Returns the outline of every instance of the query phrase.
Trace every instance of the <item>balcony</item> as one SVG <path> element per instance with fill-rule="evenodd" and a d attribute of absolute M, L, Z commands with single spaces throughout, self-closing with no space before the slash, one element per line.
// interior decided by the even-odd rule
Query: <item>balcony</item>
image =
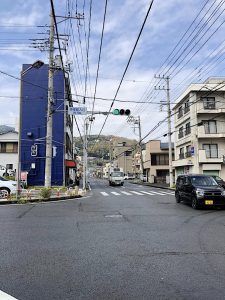
<path fill-rule="evenodd" d="M 187 158 L 192 157 L 192 153 L 193 152 L 189 151 L 185 153 L 185 157 Z"/>
<path fill-rule="evenodd" d="M 184 153 L 180 153 L 179 155 L 179 159 L 184 159 L 185 157 Z"/>
<path fill-rule="evenodd" d="M 210 132 L 210 128 L 208 131 L 208 129 L 206 130 L 205 126 L 202 126 L 198 127 L 198 138 L 224 138 L 225 136 L 225 124 L 223 123 L 218 123 L 218 125 L 214 131 L 217 131 L 213 133 L 208 133 Z M 212 129 L 211 131 L 213 131 Z"/>
<path fill-rule="evenodd" d="M 179 111 L 178 110 L 178 114 L 177 118 L 180 119 L 183 115 L 183 110 Z"/>
<path fill-rule="evenodd" d="M 219 149 L 218 152 L 218 157 L 212 157 L 214 158 L 208 157 L 207 158 L 206 151 L 207 150 L 201 149 L 200 148 L 198 155 L 199 159 L 199 163 L 222 163 L 223 161 L 223 155 L 225 155 L 225 150 L 223 150 Z"/>
<path fill-rule="evenodd" d="M 185 130 L 185 135 L 187 135 L 191 133 L 191 127 L 187 127 Z"/>

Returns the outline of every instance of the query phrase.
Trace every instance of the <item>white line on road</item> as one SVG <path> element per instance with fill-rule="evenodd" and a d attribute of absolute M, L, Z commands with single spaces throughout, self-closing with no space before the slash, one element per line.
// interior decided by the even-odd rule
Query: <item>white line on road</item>
<path fill-rule="evenodd" d="M 144 195 L 140 193 L 135 191 L 131 191 L 129 192 L 133 193 L 137 195 Z"/>
<path fill-rule="evenodd" d="M 0 299 L 3 300 L 17 300 L 17 299 L 7 294 L 0 290 Z"/>
<path fill-rule="evenodd" d="M 139 191 L 145 194 L 151 195 L 155 195 L 154 194 L 149 192 L 143 191 Z"/>
<path fill-rule="evenodd" d="M 113 194 L 117 196 L 121 195 L 120 194 L 116 192 L 110 192 Z"/>
<path fill-rule="evenodd" d="M 150 192 L 158 195 L 164 195 L 165 196 L 167 194 L 156 192 L 151 190 Z"/>
<path fill-rule="evenodd" d="M 105 192 L 101 192 L 101 194 L 105 196 L 109 196 L 109 194 Z"/>
<path fill-rule="evenodd" d="M 174 195 L 176 193 L 172 192 L 166 192 L 162 191 L 162 193 L 169 195 Z M 160 190 L 160 192 L 161 192 L 161 191 Z"/>
<path fill-rule="evenodd" d="M 125 191 L 122 191 L 120 192 L 126 195 L 132 195 L 132 194 Z"/>

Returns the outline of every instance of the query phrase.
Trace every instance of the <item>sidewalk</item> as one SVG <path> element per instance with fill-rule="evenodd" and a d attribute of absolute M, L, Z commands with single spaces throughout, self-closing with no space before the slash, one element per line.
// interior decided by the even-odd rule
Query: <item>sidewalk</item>
<path fill-rule="evenodd" d="M 145 182 L 138 180 L 132 180 L 134 181 L 129 181 L 130 183 L 137 184 L 145 186 L 153 187 L 158 188 L 172 190 L 173 190 L 174 192 L 175 188 L 170 188 L 168 184 L 163 184 L 153 183 Z"/>

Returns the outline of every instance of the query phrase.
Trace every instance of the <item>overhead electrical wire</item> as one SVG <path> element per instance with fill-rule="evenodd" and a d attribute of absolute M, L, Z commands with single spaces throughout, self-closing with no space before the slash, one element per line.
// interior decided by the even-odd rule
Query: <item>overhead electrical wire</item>
<path fill-rule="evenodd" d="M 117 89 L 114 97 L 107 115 L 102 126 L 100 131 L 98 135 L 98 137 L 99 137 L 105 125 L 115 101 L 116 98 L 121 87 L 122 83 L 127 71 L 134 53 L 141 35 L 148 17 L 149 14 L 151 10 L 154 0 L 152 0 L 150 4 L 143 22 L 137 38 L 134 46 L 131 53 L 121 79 L 119 85 Z"/>

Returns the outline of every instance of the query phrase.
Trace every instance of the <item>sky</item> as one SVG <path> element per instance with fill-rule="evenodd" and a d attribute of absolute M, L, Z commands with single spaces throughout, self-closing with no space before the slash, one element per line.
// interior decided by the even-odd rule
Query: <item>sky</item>
<path fill-rule="evenodd" d="M 160 105 L 160 101 L 166 101 L 166 90 L 156 90 L 154 86 L 164 88 L 166 81 L 154 78 L 155 75 L 170 76 L 170 90 L 171 106 L 173 106 L 180 94 L 192 83 L 201 83 L 211 76 L 224 76 L 225 52 L 224 28 L 225 24 L 225 0 L 172 0 L 168 1 L 154 0 L 151 10 L 124 78 L 117 95 L 116 100 L 131 101 L 135 102 L 114 102 L 113 108 L 131 109 L 131 115 L 135 117 L 140 116 L 141 121 L 142 137 L 146 136 L 145 141 L 152 139 L 162 139 L 167 130 L 167 122 L 156 128 L 151 134 L 147 135 L 158 123 L 166 117 L 166 105 Z M 42 0 L 0 0 L 0 106 L 0 125 L 5 124 L 15 127 L 18 122 L 19 110 L 20 81 L 5 74 L 20 78 L 22 64 L 32 63 L 39 59 L 48 64 L 48 45 L 43 46 L 47 40 L 50 21 L 50 1 Z M 105 24 L 99 68 L 94 111 L 108 112 L 114 98 L 144 20 L 151 1 L 147 0 L 108 0 L 107 4 Z M 64 64 L 72 66 L 70 75 L 73 100 L 79 101 L 74 106 L 83 106 L 83 98 L 77 95 L 85 96 L 85 80 L 87 39 L 88 35 L 90 7 L 90 0 L 55 0 L 54 5 L 58 23 L 58 30 L 62 38 L 69 38 L 61 45 L 67 50 L 63 52 Z M 105 0 L 92 0 L 89 48 L 89 67 L 86 96 L 86 106 L 88 111 L 92 110 L 102 29 L 105 4 Z M 138 139 L 138 131 L 129 124 L 125 116 L 119 116 L 109 115 L 101 134 L 106 135 L 115 135 Z M 91 134 L 99 134 L 105 119 L 104 115 L 95 115 L 95 120 L 91 127 Z M 84 126 L 84 116 L 78 116 L 77 120 L 81 133 Z M 61 18 L 69 15 L 73 17 L 77 14 L 84 15 L 84 19 L 78 20 L 73 18 L 69 19 Z M 78 131 L 75 126 L 73 135 L 78 136 Z M 58 55 L 57 48 L 54 55 Z M 104 98 L 108 100 L 102 100 L 97 98 Z"/>

